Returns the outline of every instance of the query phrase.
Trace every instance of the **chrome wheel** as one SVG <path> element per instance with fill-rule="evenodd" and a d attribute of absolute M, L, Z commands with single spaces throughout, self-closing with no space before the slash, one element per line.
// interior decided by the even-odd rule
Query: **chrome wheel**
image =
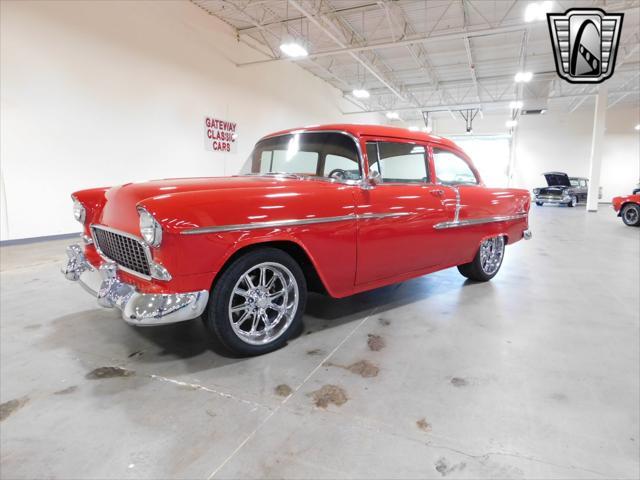
<path fill-rule="evenodd" d="M 571 199 L 571 206 L 574 207 L 577 205 L 578 201 L 576 196 L 572 196 Z"/>
<path fill-rule="evenodd" d="M 483 271 L 486 275 L 492 275 L 497 272 L 501 264 L 503 258 L 505 245 L 503 236 L 500 236 L 492 238 L 483 241 L 480 247 L 480 264 Z"/>
<path fill-rule="evenodd" d="M 634 204 L 626 205 L 622 211 L 622 217 L 625 224 L 633 226 L 640 224 L 640 207 Z"/>
<path fill-rule="evenodd" d="M 252 345 L 262 345 L 272 342 L 281 336 L 290 326 L 295 316 L 298 307 L 299 297 L 299 290 L 297 282 L 291 271 L 281 264 L 273 262 L 265 262 L 252 267 L 242 274 L 232 290 L 228 308 L 228 315 L 233 331 L 240 340 Z"/>

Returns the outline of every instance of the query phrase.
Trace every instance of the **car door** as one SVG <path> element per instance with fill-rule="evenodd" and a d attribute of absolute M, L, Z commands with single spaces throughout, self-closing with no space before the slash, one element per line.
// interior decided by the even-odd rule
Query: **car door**
<path fill-rule="evenodd" d="M 517 213 L 520 209 L 514 201 L 514 193 L 508 189 L 502 188 L 488 188 L 483 185 L 477 171 L 473 168 L 471 163 L 462 152 L 440 146 L 434 146 L 432 150 L 433 168 L 436 183 L 443 186 L 447 186 L 456 189 L 459 203 L 456 215 L 456 222 L 445 229 L 448 231 L 446 256 L 448 263 L 456 265 L 469 262 L 475 254 L 481 241 L 486 234 L 486 229 L 481 223 L 492 221 L 497 218 L 506 217 Z M 473 222 L 481 222 L 474 226 Z"/>
<path fill-rule="evenodd" d="M 377 138 L 365 139 L 366 162 L 371 171 L 380 172 L 380 183 L 357 191 L 356 202 L 358 221 L 358 250 L 356 283 L 360 285 L 387 279 L 441 264 L 446 243 L 447 233 L 434 228 L 436 224 L 453 220 L 456 200 L 455 191 L 451 188 L 433 184 L 430 178 L 427 145 L 405 140 Z"/>

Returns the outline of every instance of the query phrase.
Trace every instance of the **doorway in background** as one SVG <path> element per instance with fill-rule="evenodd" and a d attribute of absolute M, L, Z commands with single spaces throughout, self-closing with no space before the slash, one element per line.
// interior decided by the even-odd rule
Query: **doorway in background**
<path fill-rule="evenodd" d="M 453 136 L 449 137 L 469 155 L 487 187 L 508 187 L 508 174 L 510 155 L 510 137 L 507 135 L 475 135 L 473 136 Z"/>

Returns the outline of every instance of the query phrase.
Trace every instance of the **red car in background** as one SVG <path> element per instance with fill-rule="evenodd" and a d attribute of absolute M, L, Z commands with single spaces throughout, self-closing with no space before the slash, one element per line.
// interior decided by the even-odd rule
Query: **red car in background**
<path fill-rule="evenodd" d="M 63 271 L 68 279 L 80 282 L 104 307 L 120 307 L 125 322 L 142 326 L 159 325 L 202 317 L 211 331 L 233 352 L 249 355 L 261 354 L 280 347 L 301 328 L 307 290 L 323 292 L 333 297 L 343 297 L 454 266 L 465 276 L 476 281 L 487 281 L 497 274 L 502 262 L 506 245 L 531 236 L 527 226 L 531 198 L 525 189 L 486 188 L 468 156 L 450 140 L 400 128 L 340 124 L 288 130 L 268 135 L 258 142 L 240 175 L 226 178 L 194 178 L 161 180 L 80 191 L 73 194 L 75 218 L 83 224 L 83 245 L 68 246 L 69 261 Z"/>
<path fill-rule="evenodd" d="M 612 204 L 613 208 L 618 214 L 626 225 L 631 226 L 640 226 L 640 193 L 635 193 L 631 195 L 614 197 L 612 200 Z"/>

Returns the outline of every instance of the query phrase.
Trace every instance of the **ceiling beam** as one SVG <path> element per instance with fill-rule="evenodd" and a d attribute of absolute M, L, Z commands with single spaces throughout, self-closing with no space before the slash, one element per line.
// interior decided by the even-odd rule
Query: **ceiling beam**
<path fill-rule="evenodd" d="M 318 28 L 328 37 L 343 49 L 349 49 L 349 47 L 301 5 L 295 0 L 288 0 L 290 5 L 296 9 Z M 404 101 L 405 97 L 400 92 L 398 88 L 393 85 L 358 55 L 353 51 L 345 52 L 359 63 L 373 76 L 398 98 Z M 310 56 L 305 59 L 313 58 Z"/>
<path fill-rule="evenodd" d="M 295 17 L 269 22 L 262 23 L 260 27 L 255 26 L 239 28 L 238 31 L 241 34 L 248 34 L 262 27 L 266 27 L 277 26 L 286 24 L 299 22 L 307 18 L 304 15 Z M 379 8 L 379 4 L 376 2 L 345 8 L 339 8 L 327 13 L 335 13 L 339 14 L 346 13 L 350 13 L 359 11 L 366 12 L 364 11 L 374 10 Z"/>
<path fill-rule="evenodd" d="M 429 36 L 416 36 L 397 41 L 386 41 L 356 46 L 342 46 L 342 48 L 312 53 L 305 57 L 299 59 L 285 58 L 273 59 L 237 64 L 241 67 L 258 64 L 280 61 L 297 61 L 307 59 L 312 59 L 330 56 L 341 55 L 373 50 L 402 47 L 409 45 L 418 44 L 426 45 L 438 42 L 446 42 L 460 40 L 466 37 L 471 38 L 505 34 L 525 30 L 528 25 L 520 24 L 515 25 L 493 28 L 473 29 L 466 32 L 457 30 L 456 32 L 452 33 L 433 34 Z"/>
<path fill-rule="evenodd" d="M 424 105 L 417 107 L 413 106 L 407 107 L 394 108 L 393 111 L 422 111 L 420 110 L 433 111 L 434 109 L 451 110 L 478 108 L 479 104 L 477 103 L 461 103 L 459 104 L 438 104 Z M 566 99 L 576 98 L 586 96 L 590 97 L 597 94 L 597 85 L 596 89 L 593 93 L 579 94 L 568 94 L 548 97 L 549 100 Z M 343 112 L 344 115 L 352 115 L 366 113 L 382 113 L 387 111 L 387 109 L 377 109 L 375 110 L 369 110 L 365 112 L 361 111 Z M 628 91 L 610 91 L 609 95 L 622 94 L 626 95 L 639 94 L 640 90 L 630 90 Z M 491 105 L 506 105 L 512 99 L 506 99 L 502 101 L 484 102 L 484 106 Z"/>

